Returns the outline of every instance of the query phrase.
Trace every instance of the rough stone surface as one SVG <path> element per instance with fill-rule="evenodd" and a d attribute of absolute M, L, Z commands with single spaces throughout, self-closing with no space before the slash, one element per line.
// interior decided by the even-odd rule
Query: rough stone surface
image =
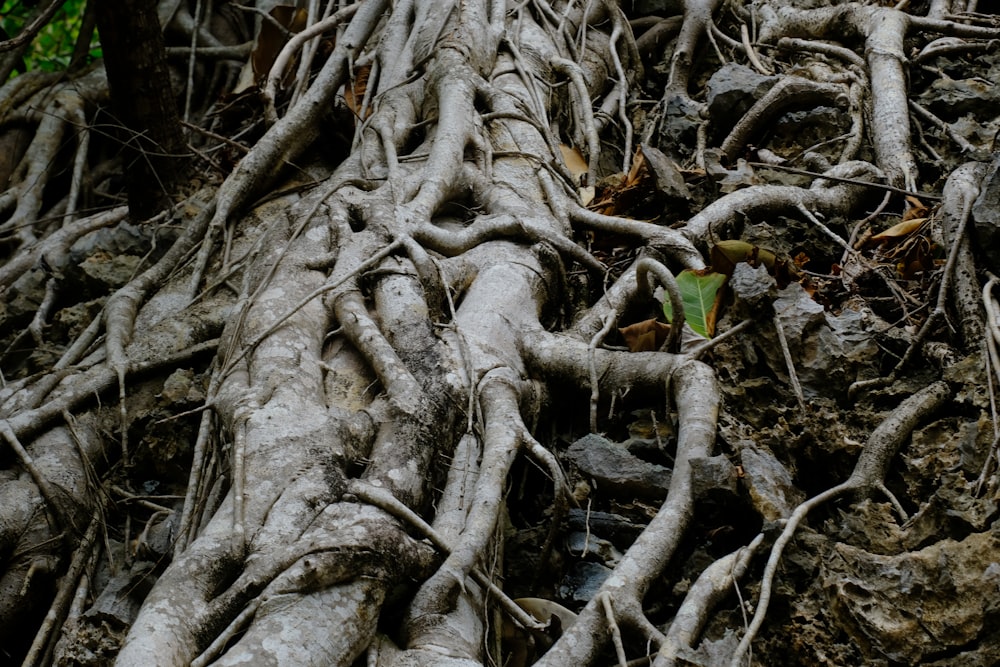
<path fill-rule="evenodd" d="M 977 243 L 977 250 L 982 252 L 994 272 L 1000 271 L 1000 155 L 997 155 L 983 180 L 979 196 L 971 209 L 973 228 Z"/>
<path fill-rule="evenodd" d="M 622 447 L 598 435 L 588 434 L 574 443 L 567 452 L 568 457 L 584 478 L 595 480 L 598 489 L 613 496 L 661 499 L 665 497 L 670 484 L 670 470 L 664 467 L 644 461 L 631 454 Z"/>
<path fill-rule="evenodd" d="M 742 448 L 740 454 L 744 476 L 743 479 L 754 507 L 767 522 L 789 517 L 796 506 L 805 500 L 805 494 L 795 486 L 791 473 L 787 469 L 771 452 L 758 446 L 752 440 L 746 440 L 741 443 Z"/>
<path fill-rule="evenodd" d="M 751 68 L 731 61 L 723 65 L 711 76 L 706 85 L 706 102 L 716 133 L 724 135 L 739 118 L 778 81 L 778 77 L 761 75 Z"/>
<path fill-rule="evenodd" d="M 994 626 L 1000 616 L 1000 564 L 998 560 L 998 540 L 992 532 L 973 534 L 960 541 L 944 540 L 918 551 L 892 556 L 876 555 L 845 544 L 836 545 L 829 557 L 822 561 L 821 576 L 837 621 L 870 659 L 884 659 L 914 665 L 929 657 L 939 657 L 942 652 L 961 649 L 974 640 L 986 626 Z M 992 654 L 993 665 L 1000 659 L 1000 651 Z M 924 595 L 929 590 L 937 591 L 934 596 Z"/>

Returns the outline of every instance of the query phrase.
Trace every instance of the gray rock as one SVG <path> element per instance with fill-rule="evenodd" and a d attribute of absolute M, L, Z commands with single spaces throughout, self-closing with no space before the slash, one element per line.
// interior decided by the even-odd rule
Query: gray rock
<path fill-rule="evenodd" d="M 865 313 L 847 307 L 839 314 L 826 312 L 823 306 L 812 299 L 799 284 L 793 283 L 780 292 L 774 303 L 774 310 L 781 322 L 788 345 L 794 361 L 796 374 L 807 397 L 836 395 L 843 391 L 864 372 L 873 368 L 878 357 L 878 348 L 869 330 Z M 776 331 L 767 328 L 762 335 L 767 341 L 761 348 L 772 371 L 781 378 L 788 378 L 788 367 L 777 343 Z"/>
<path fill-rule="evenodd" d="M 820 580 L 826 591 L 834 620 L 866 656 L 866 663 L 884 658 L 905 665 L 927 664 L 930 660 L 974 645 L 985 627 L 994 627 L 1000 612 L 1000 565 L 997 561 L 1000 544 L 995 534 L 990 532 L 972 534 L 961 541 L 946 539 L 918 551 L 889 556 L 875 554 L 840 543 L 822 561 Z M 995 647 L 988 662 L 969 659 L 951 664 L 996 664 Z M 989 648 L 987 641 L 980 648 Z"/>
<path fill-rule="evenodd" d="M 661 123 L 660 139 L 658 145 L 668 156 L 678 161 L 683 161 L 693 154 L 693 149 L 697 144 L 697 131 L 702 122 L 699 105 L 688 97 L 676 95 L 671 95 L 664 98 L 662 102 L 662 109 L 663 115 Z"/>
<path fill-rule="evenodd" d="M 569 571 L 558 587 L 557 592 L 562 600 L 584 603 L 593 598 L 612 571 L 611 569 L 600 564 L 588 562 L 578 562 Z"/>
<path fill-rule="evenodd" d="M 694 458 L 690 460 L 692 490 L 695 497 L 702 497 L 710 491 L 721 491 L 736 494 L 737 488 L 737 475 L 736 468 L 724 454 L 715 456 Z"/>
<path fill-rule="evenodd" d="M 661 500 L 666 497 L 671 475 L 669 469 L 642 460 L 628 452 L 624 447 L 616 444 L 599 435 L 588 434 L 571 445 L 567 452 L 568 458 L 585 478 L 596 481 L 597 490 L 616 497 Z"/>
<path fill-rule="evenodd" d="M 598 562 L 611 568 L 615 567 L 621 559 L 622 554 L 610 541 L 585 532 L 572 532 L 567 537 L 567 546 L 569 553 L 575 557 L 593 562 Z"/>
<path fill-rule="evenodd" d="M 755 268 L 746 262 L 740 262 L 736 264 L 728 284 L 735 298 L 740 302 L 752 313 L 759 313 L 762 307 L 770 308 L 770 301 L 775 296 L 776 280 L 769 274 L 766 266 L 762 265 Z"/>
<path fill-rule="evenodd" d="M 790 472 L 770 451 L 759 447 L 751 440 L 743 440 L 740 454 L 744 475 L 744 480 L 755 509 L 767 522 L 789 517 L 796 506 L 805 500 L 805 494 L 795 486 Z"/>
<path fill-rule="evenodd" d="M 569 531 L 585 531 L 589 530 L 591 534 L 607 539 L 620 549 L 627 549 L 643 530 L 644 526 L 632 522 L 620 515 L 611 513 L 594 511 L 589 512 L 580 508 L 571 508 L 568 513 L 567 522 Z"/>
<path fill-rule="evenodd" d="M 706 100 L 713 127 L 724 136 L 755 102 L 759 99 L 778 81 L 778 77 L 761 75 L 751 68 L 734 62 L 723 64 L 711 77 L 706 84 Z"/>
<path fill-rule="evenodd" d="M 974 203 L 971 212 L 976 243 L 976 250 L 988 263 L 988 268 L 995 272 L 1000 272 L 1000 154 L 997 154 L 982 182 L 980 194 Z"/>

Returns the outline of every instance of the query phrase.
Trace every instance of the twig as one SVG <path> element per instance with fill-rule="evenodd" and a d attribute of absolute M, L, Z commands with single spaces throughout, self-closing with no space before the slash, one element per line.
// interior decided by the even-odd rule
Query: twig
<path fill-rule="evenodd" d="M 798 402 L 801 413 L 805 416 L 807 412 L 807 408 L 801 386 L 797 376 L 792 356 L 788 345 L 780 315 L 776 313 L 772 320 L 777 334 L 779 343 L 784 357 L 789 375 L 789 380 Z"/>
<path fill-rule="evenodd" d="M 621 633 L 616 620 L 611 598 L 609 593 L 605 592 L 599 594 L 605 617 L 616 653 L 620 667 L 627 667 L 628 662 L 622 641 Z"/>
<path fill-rule="evenodd" d="M 748 328 L 754 324 L 754 320 L 750 318 L 743 320 L 729 329 L 711 339 L 699 344 L 695 347 L 685 352 L 686 355 L 692 358 L 698 359 L 704 354 L 728 338 Z"/>
<path fill-rule="evenodd" d="M 814 215 L 805 205 L 800 203 L 797 207 L 800 212 L 806 219 L 816 226 L 828 236 L 840 245 L 845 251 L 845 253 L 852 254 L 856 252 L 849 243 L 840 236 L 834 232 Z"/>
<path fill-rule="evenodd" d="M 598 427 L 597 412 L 600 392 L 599 385 L 599 380 L 596 363 L 596 350 L 614 325 L 616 318 L 613 314 L 609 313 L 606 317 L 602 328 L 592 338 L 589 345 L 589 352 L 588 356 L 590 375 L 591 392 L 590 397 L 590 429 L 592 433 L 597 433 Z"/>
<path fill-rule="evenodd" d="M 64 4 L 65 0 L 51 0 L 50 2 L 34 20 L 20 31 L 17 36 L 0 42 L 0 53 L 3 53 L 14 50 L 30 42 Z"/>
<path fill-rule="evenodd" d="M 930 193 L 914 191 L 885 184 L 829 175 L 782 165 L 774 165 L 761 162 L 747 162 L 751 166 L 761 168 L 778 170 L 801 175 L 810 176 L 815 178 L 885 190 L 899 194 L 912 196 L 931 201 L 941 201 L 941 196 Z"/>
<path fill-rule="evenodd" d="M 927 109 L 911 99 L 908 102 L 911 110 L 918 116 L 929 122 L 947 134 L 950 139 L 955 142 L 963 153 L 972 156 L 977 152 L 977 148 L 969 142 L 950 125 Z"/>

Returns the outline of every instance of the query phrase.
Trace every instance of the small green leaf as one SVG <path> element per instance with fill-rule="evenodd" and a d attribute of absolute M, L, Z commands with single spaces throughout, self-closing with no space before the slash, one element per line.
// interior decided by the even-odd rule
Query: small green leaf
<path fill-rule="evenodd" d="M 721 289 L 728 278 L 724 274 L 707 271 L 696 271 L 688 269 L 679 273 L 676 278 L 682 297 L 685 321 L 698 334 L 706 338 L 713 337 Z M 669 298 L 664 301 L 664 312 L 668 321 L 672 321 L 672 310 Z"/>

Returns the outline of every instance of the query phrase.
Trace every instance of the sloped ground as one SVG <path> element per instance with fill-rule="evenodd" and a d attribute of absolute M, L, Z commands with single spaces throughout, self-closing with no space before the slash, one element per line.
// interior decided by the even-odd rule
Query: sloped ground
<path fill-rule="evenodd" d="M 591 218 L 575 212 L 575 242 L 610 269 L 605 276 L 583 268 L 589 258 L 556 243 L 569 224 L 549 228 L 566 271 L 537 247 L 510 260 L 545 278 L 544 324 L 619 355 L 662 348 L 664 332 L 642 322 L 665 318 L 658 298 L 633 297 L 601 339 L 601 296 L 608 286 L 634 281 L 637 227 L 609 224 L 619 218 L 680 230 L 712 269 L 728 275 L 726 288 L 707 302 L 720 342 L 700 354 L 718 378 L 720 406 L 715 449 L 682 464 L 683 395 L 610 382 L 592 393 L 593 363 L 579 357 L 575 370 L 522 395 L 518 416 L 566 472 L 571 502 L 552 502 L 562 484 L 543 458 L 519 458 L 493 489 L 507 504 L 496 511 L 503 536 L 469 558 L 496 574 L 508 596 L 558 602 L 566 618 L 535 634 L 490 635 L 484 663 L 579 665 L 651 656 L 659 664 L 730 665 L 748 626 L 754 628 L 753 665 L 992 665 L 1000 661 L 994 525 L 998 487 L 994 398 L 996 309 L 990 282 L 1000 263 L 995 236 L 1000 207 L 994 149 L 998 71 L 994 18 L 911 2 L 912 25 L 899 24 L 900 50 L 879 31 L 904 15 L 861 3 L 826 9 L 818 1 L 813 15 L 767 3 L 752 14 L 730 5 L 715 9 L 716 30 L 698 21 L 696 7 L 634 7 L 629 13 L 646 78 L 632 87 L 625 113 L 595 114 L 607 131 L 598 156 L 571 100 L 548 109 L 562 141 L 585 157 L 561 156 L 573 179 L 589 173 Z M 324 282 L 311 274 L 286 295 L 254 288 L 272 265 L 294 277 L 279 246 L 305 233 L 295 263 L 321 266 L 322 224 L 307 223 L 322 199 L 309 189 L 351 151 L 352 109 L 341 100 L 323 121 L 322 154 L 305 153 L 303 166 L 221 240 L 230 259 L 209 264 L 201 305 L 153 325 L 156 307 L 168 312 L 191 277 L 178 270 L 134 327 L 148 336 L 130 350 L 126 407 L 118 407 L 119 370 L 100 359 L 100 315 L 109 297 L 209 220 L 218 184 L 263 134 L 262 107 L 252 93 L 234 98 L 232 71 L 199 89 L 215 113 L 211 131 L 246 141 L 245 147 L 203 138 L 214 165 L 171 219 L 143 225 L 122 222 L 126 211 L 66 217 L 67 242 L 42 245 L 77 202 L 64 200 L 75 164 L 61 145 L 28 147 L 24 117 L 6 121 L 3 140 L 30 159 L 7 175 L 2 311 L 4 451 L 3 525 L 0 625 L 8 655 L 23 657 L 54 596 L 79 593 L 54 654 L 61 664 L 109 664 L 155 580 L 197 535 L 222 534 L 230 501 L 241 420 L 273 396 L 244 401 L 218 391 L 218 365 L 239 366 L 237 347 L 211 365 L 223 325 L 247 317 L 244 354 L 269 337 L 274 313 L 245 309 L 246 301 L 269 298 L 278 313 Z M 425 629 L 412 620 L 412 599 L 437 612 L 441 604 L 419 586 L 441 563 L 416 529 L 393 519 L 381 553 L 401 545 L 397 561 L 376 564 L 364 542 L 337 545 L 365 581 L 376 581 L 352 602 L 361 651 L 375 627 L 400 645 Z M 374 395 L 390 390 L 387 371 L 365 367 L 358 335 L 315 327 L 311 344 L 323 349 L 325 386 L 345 405 L 413 426 L 412 441 L 449 441 L 466 415 L 443 399 L 432 407 L 438 431 L 419 421 L 421 409 L 381 405 Z M 337 422 L 346 448 L 324 472 L 303 473 L 318 448 L 306 431 L 329 427 L 293 420 L 306 454 L 273 457 L 316 505 L 342 508 L 334 519 L 359 534 L 386 524 L 387 509 L 356 486 L 310 497 L 314 473 L 332 487 L 366 477 L 379 457 L 350 440 L 364 425 Z M 650 571 L 638 612 L 602 587 L 663 506 L 675 472 L 689 468 L 693 501 L 690 524 L 673 536 L 663 571 Z M 249 575 L 225 573 L 216 582 L 224 610 L 202 627 L 236 644 L 253 603 L 270 613 L 269 600 L 231 592 L 265 577 L 250 557 Z M 423 237 L 458 305 L 439 302 L 441 321 L 472 323 L 462 251 L 452 257 Z M 97 169 L 114 149 L 95 140 L 81 202 L 106 208 L 122 186 L 113 168 Z M 408 269 L 385 265 L 370 274 L 352 313 L 377 312 L 390 322 L 413 323 L 387 305 L 381 282 Z M 373 128 L 359 161 L 411 192 L 423 173 L 370 148 L 387 125 Z M 363 185 L 343 196 L 351 227 L 374 226 L 386 211 Z M 455 234 L 482 210 L 468 192 L 449 197 L 434 219 Z M 398 148 L 403 158 L 433 146 L 437 110 L 431 102 Z M 88 110 L 94 96 L 61 89 L 64 122 L 79 111 L 96 127 L 110 119 Z M 444 486 L 453 450 L 425 454 L 437 490 Z M 622 625 L 622 656 L 597 635 L 608 630 L 602 603 Z M 411 366 L 435 366 L 408 348 L 407 334 L 384 334 Z M 538 335 L 522 339 L 523 359 L 555 354 Z M 411 503 L 429 519 L 440 492 L 417 490 Z M 307 577 L 287 563 L 274 578 L 287 588 Z M 421 395 L 454 396 L 450 378 L 421 387 Z M 176 583 L 199 575 L 191 558 L 168 572 Z M 282 370 L 290 384 L 311 381 L 304 363 Z M 200 411 L 208 399 L 226 423 L 205 425 Z M 588 642 L 574 643 L 571 612 L 579 612 Z M 30 474 L 14 446 L 23 443 L 38 466 Z M 271 491 L 250 485 L 246 512 Z M 275 336 L 276 359 L 299 343 Z M 511 233 L 525 248 L 539 239 L 522 228 Z M 90 363 L 89 377 L 52 388 Z M 411 111 L 388 95 L 384 104 L 402 117 Z M 716 594 L 700 594 L 713 563 Z M 538 382 L 544 364 L 535 361 L 523 375 Z M 602 22 L 593 29 L 604 48 L 611 28 Z M 803 501 L 838 489 L 806 513 Z M 365 262 L 381 247 L 373 243 L 356 250 Z M 595 100 L 617 96 L 590 81 Z M 82 586 L 55 576 L 87 572 Z M 305 313 L 317 321 L 347 319 L 337 314 Z M 533 163 L 504 174 L 535 173 Z M 900 110 L 897 88 L 913 105 Z M 203 452 L 206 428 L 217 439 Z"/>

